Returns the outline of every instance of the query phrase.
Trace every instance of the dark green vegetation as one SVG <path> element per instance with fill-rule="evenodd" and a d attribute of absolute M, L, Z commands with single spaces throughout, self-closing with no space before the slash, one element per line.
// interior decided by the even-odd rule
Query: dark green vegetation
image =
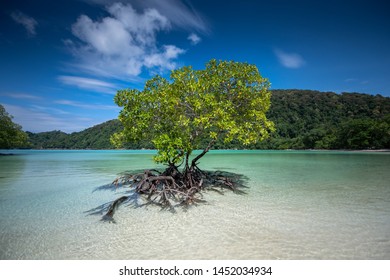
<path fill-rule="evenodd" d="M 7 113 L 4 107 L 0 103 L 0 149 L 21 148 L 28 146 L 27 140 L 27 136 L 25 132 L 23 132 L 21 126 L 13 122 L 12 119 L 13 117 Z"/>
<path fill-rule="evenodd" d="M 81 131 L 68 134 L 58 130 L 54 131 L 37 133 L 27 132 L 30 144 L 30 148 L 37 149 L 92 149 L 96 150 L 115 149 L 115 146 L 110 141 L 110 137 L 115 133 L 120 131 L 124 128 L 118 119 L 114 119 Z M 150 149 L 154 148 L 151 141 L 142 141 L 125 143 L 124 148 L 131 149 L 141 149 L 143 148 Z"/>
<path fill-rule="evenodd" d="M 379 95 L 374 96 L 365 94 L 351 93 L 336 94 L 331 92 L 322 92 L 306 90 L 274 90 L 272 94 L 272 105 L 268 115 L 270 119 L 274 121 L 277 129 L 274 135 L 267 141 L 254 148 L 275 149 L 373 149 L 390 148 L 390 99 Z"/>
<path fill-rule="evenodd" d="M 276 130 L 269 139 L 255 145 L 244 146 L 234 140 L 227 144 L 222 141 L 217 141 L 213 147 L 217 149 L 243 149 L 340 149 L 390 149 L 390 98 L 365 94 L 351 93 L 336 94 L 331 92 L 323 92 L 307 90 L 272 90 L 271 107 L 267 113 L 268 119 L 274 122 Z M 28 133 L 33 148 L 94 149 L 114 149 L 109 140 L 112 132 L 119 132 L 123 128 L 118 120 L 112 120 L 81 132 L 66 134 L 58 131 L 39 133 Z M 139 142 L 129 142 L 123 147 L 132 149 L 149 148 L 154 148 L 152 143 L 144 140 Z"/>
<path fill-rule="evenodd" d="M 58 130 L 49 132 L 35 133 L 27 132 L 32 148 L 39 149 L 113 149 L 114 147 L 110 142 L 110 136 L 114 133 L 122 129 L 122 126 L 118 120 L 111 120 L 82 131 L 68 134 Z"/>

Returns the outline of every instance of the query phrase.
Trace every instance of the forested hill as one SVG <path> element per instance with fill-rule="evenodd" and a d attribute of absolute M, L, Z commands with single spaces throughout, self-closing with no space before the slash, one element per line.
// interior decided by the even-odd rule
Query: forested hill
<path fill-rule="evenodd" d="M 272 95 L 272 104 L 267 116 L 275 123 L 277 130 L 274 136 L 258 146 L 273 149 L 310 149 L 314 148 L 321 149 L 371 149 L 390 148 L 390 98 L 378 95 L 374 96 L 366 94 L 350 93 L 336 94 L 332 92 L 323 92 L 307 90 L 273 90 Z"/>
<path fill-rule="evenodd" d="M 271 100 L 272 104 L 267 116 L 275 123 L 276 131 L 267 141 L 248 147 L 241 146 L 234 142 L 230 144 L 216 143 L 215 148 L 225 148 L 276 149 L 375 149 L 390 148 L 390 98 L 378 95 L 374 96 L 366 94 L 350 93 L 337 94 L 330 92 L 323 92 L 307 90 L 273 90 Z M 110 149 L 114 148 L 110 143 L 109 138 L 113 133 L 122 129 L 121 123 L 117 120 L 112 120 L 79 132 L 68 134 L 58 131 L 35 133 L 28 132 L 29 138 L 33 148 L 44 149 L 56 148 L 61 149 Z M 126 147 L 135 149 L 144 148 L 153 148 L 150 143 L 131 143 Z"/>
<path fill-rule="evenodd" d="M 110 136 L 114 133 L 121 130 L 122 126 L 119 120 L 111 120 L 79 132 L 68 134 L 61 131 L 55 131 L 36 133 L 27 132 L 32 148 L 41 149 L 114 149 L 110 142 Z"/>

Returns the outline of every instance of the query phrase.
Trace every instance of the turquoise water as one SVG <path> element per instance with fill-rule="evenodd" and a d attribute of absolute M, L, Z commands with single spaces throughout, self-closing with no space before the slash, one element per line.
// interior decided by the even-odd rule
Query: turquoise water
<path fill-rule="evenodd" d="M 100 216 L 87 215 L 86 211 L 123 195 L 124 189 L 99 191 L 93 191 L 98 187 L 111 182 L 118 173 L 127 170 L 149 168 L 155 166 L 152 160 L 153 151 L 13 151 L 14 156 L 0 156 L 0 259 L 390 259 L 390 153 L 348 152 L 242 151 L 214 151 L 202 158 L 200 166 L 204 169 L 219 169 L 245 174 L 249 177 L 247 195 L 205 193 L 206 204 L 173 214 L 154 207 L 142 208 L 120 207 L 116 214 L 116 224 L 100 222 Z"/>

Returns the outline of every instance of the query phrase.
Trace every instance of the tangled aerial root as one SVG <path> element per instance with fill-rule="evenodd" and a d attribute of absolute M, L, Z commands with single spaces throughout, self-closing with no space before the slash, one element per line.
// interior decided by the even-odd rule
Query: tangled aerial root
<path fill-rule="evenodd" d="M 154 204 L 171 211 L 175 211 L 175 207 L 182 206 L 186 207 L 195 204 L 205 202 L 203 198 L 202 191 L 209 190 L 223 194 L 224 190 L 230 190 L 238 194 L 246 193 L 241 189 L 245 187 L 244 182 L 247 178 L 242 175 L 220 171 L 204 171 L 200 169 L 195 165 L 186 168 L 181 172 L 176 165 L 171 165 L 163 171 L 153 169 L 140 172 L 129 172 L 123 173 L 113 181 L 111 185 L 117 188 L 122 187 L 126 187 L 133 191 L 133 195 L 123 196 L 115 200 L 110 204 L 105 204 L 98 209 L 105 209 L 106 213 L 101 220 L 114 222 L 113 216 L 119 205 L 125 202 L 135 202 L 134 193 L 143 198 L 147 201 L 141 205 L 137 204 L 138 207 Z M 89 211 L 96 214 L 98 207 Z"/>

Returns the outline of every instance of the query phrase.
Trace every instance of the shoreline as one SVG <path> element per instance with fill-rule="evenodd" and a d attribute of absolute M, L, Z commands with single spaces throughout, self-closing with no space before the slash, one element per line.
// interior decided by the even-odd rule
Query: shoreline
<path fill-rule="evenodd" d="M 368 149 L 356 150 L 338 149 L 311 149 L 295 150 L 291 149 L 291 151 L 324 151 L 333 152 L 331 151 L 338 152 L 336 151 L 343 152 L 390 152 L 390 149 Z"/>
<path fill-rule="evenodd" d="M 366 149 L 358 150 L 336 149 L 210 149 L 210 151 L 295 151 L 297 152 L 302 151 L 325 152 L 381 152 L 390 152 L 390 149 Z M 71 149 L 51 148 L 46 149 L 0 149 L 0 150 L 5 151 L 137 151 L 135 150 L 144 151 L 158 151 L 155 149 L 143 149 L 145 148 L 137 149 Z M 16 155 L 13 153 L 8 153 L 0 152 L 0 156 L 5 156 Z M 200 152 L 203 149 L 199 149 Z"/>

